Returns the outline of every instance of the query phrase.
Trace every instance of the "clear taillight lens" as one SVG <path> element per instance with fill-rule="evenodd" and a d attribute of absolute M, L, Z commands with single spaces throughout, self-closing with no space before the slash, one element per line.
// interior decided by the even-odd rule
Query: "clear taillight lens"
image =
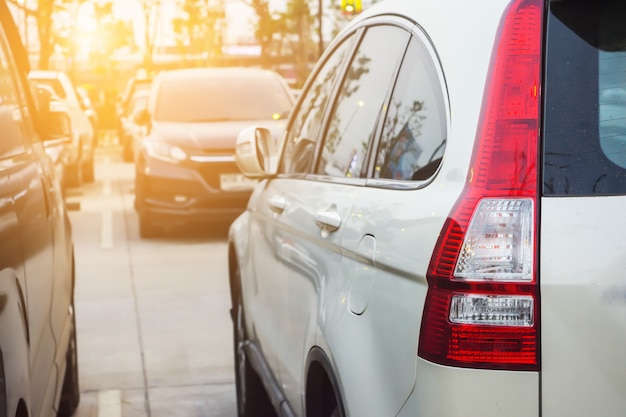
<path fill-rule="evenodd" d="M 455 278 L 467 280 L 531 281 L 533 270 L 533 204 L 532 199 L 484 199 L 479 202 L 468 228 L 458 259 L 454 273 Z"/>
<path fill-rule="evenodd" d="M 534 301 L 533 297 L 527 296 L 503 296 L 468 294 L 456 294 L 452 296 L 449 318 L 450 322 L 461 324 L 487 325 L 502 326 L 528 327 L 532 326 L 534 322 Z"/>

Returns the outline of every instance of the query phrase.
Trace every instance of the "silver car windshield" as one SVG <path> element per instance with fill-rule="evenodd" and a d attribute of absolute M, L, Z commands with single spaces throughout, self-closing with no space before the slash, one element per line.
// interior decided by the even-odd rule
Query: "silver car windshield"
<path fill-rule="evenodd" d="M 276 80 L 272 78 L 227 78 L 192 77 L 183 79 L 164 79 L 158 94 L 154 117 L 155 121 L 170 122 L 206 122 L 252 120 L 267 120 L 283 118 L 292 107 L 292 102 L 285 88 Z"/>

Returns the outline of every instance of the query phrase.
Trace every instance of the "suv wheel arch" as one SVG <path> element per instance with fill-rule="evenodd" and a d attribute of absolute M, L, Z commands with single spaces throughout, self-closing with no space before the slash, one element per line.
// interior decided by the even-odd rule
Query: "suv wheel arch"
<path fill-rule="evenodd" d="M 307 360 L 307 367 L 305 393 L 305 408 L 307 417 L 345 417 L 345 412 L 343 398 L 338 379 L 334 371 L 330 360 L 323 350 L 318 347 L 313 347 L 310 351 Z"/>

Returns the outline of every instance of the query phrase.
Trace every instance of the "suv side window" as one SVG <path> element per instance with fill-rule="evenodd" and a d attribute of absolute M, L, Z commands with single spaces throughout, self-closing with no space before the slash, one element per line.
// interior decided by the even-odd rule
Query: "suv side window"
<path fill-rule="evenodd" d="M 289 174 L 308 172 L 313 156 L 317 139 L 326 107 L 328 103 L 334 82 L 338 75 L 345 60 L 347 54 L 351 49 L 353 34 L 339 45 L 317 73 L 314 80 L 300 101 L 300 106 L 293 118 L 286 140 L 282 159 L 283 163 L 282 172 Z"/>
<path fill-rule="evenodd" d="M 8 47 L 4 33 L 0 28 L 0 157 L 8 157 L 25 152 L 24 134 L 25 136 L 23 116 L 19 94 L 19 92 L 16 87 L 17 81 L 12 66 L 12 62 L 8 53 Z"/>
<path fill-rule="evenodd" d="M 321 158 L 316 171 L 319 174 L 341 177 L 364 177 L 367 166 L 364 162 L 368 147 L 375 133 L 375 127 L 391 88 L 397 67 L 405 52 L 410 35 L 407 31 L 398 27 L 386 25 L 387 26 L 375 26 L 368 29 L 352 61 L 338 94 L 337 103 L 330 120 Z"/>
<path fill-rule="evenodd" d="M 424 180 L 432 176 L 440 164 L 445 149 L 446 137 L 446 115 L 444 97 L 439 78 L 429 53 L 418 39 L 414 37 L 411 41 L 401 68 L 384 123 L 381 141 L 378 149 L 374 174 L 375 178 L 402 180 Z"/>

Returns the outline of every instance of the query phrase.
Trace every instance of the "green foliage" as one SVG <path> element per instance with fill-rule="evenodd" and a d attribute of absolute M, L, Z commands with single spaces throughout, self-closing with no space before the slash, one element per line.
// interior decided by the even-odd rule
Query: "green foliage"
<path fill-rule="evenodd" d="M 186 53 L 192 55 L 207 54 L 209 58 L 214 58 L 221 55 L 222 41 L 222 33 L 225 22 L 225 13 L 221 1 L 213 0 L 179 0 L 179 4 L 180 14 L 171 20 L 171 25 L 177 37 L 177 42 L 180 47 L 186 49 Z"/>
<path fill-rule="evenodd" d="M 317 56 L 317 49 L 313 40 L 315 29 L 315 21 L 316 17 L 309 6 L 310 0 L 287 0 L 285 10 L 280 12 L 272 12 L 269 7 L 269 0 L 248 0 L 248 4 L 254 11 L 257 17 L 255 31 L 255 36 L 261 48 L 262 57 L 266 63 L 272 62 L 272 57 L 290 56 L 298 79 L 301 83 L 308 74 L 312 63 Z"/>

